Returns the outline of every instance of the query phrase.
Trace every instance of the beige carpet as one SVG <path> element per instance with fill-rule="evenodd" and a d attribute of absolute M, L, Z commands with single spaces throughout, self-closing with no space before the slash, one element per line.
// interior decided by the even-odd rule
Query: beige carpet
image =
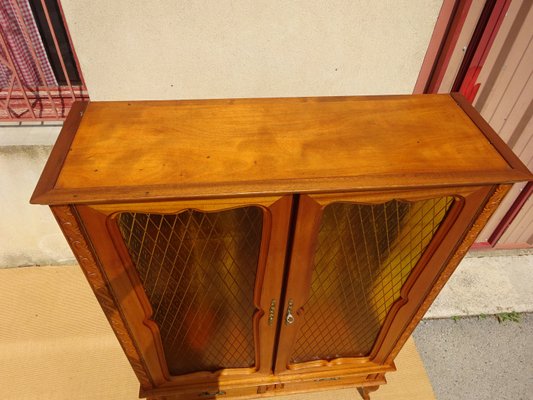
<path fill-rule="evenodd" d="M 0 332 L 0 399 L 101 399 L 132 400 L 138 398 L 138 383 L 123 353 L 78 266 L 34 267 L 0 270 L 0 306 L 2 321 Z M 372 395 L 372 400 L 430 400 L 435 399 L 428 379 L 413 341 L 410 340 L 397 359 L 398 371 L 386 375 L 389 382 Z M 275 399 L 299 400 L 360 399 L 353 389 L 279 397 Z"/>

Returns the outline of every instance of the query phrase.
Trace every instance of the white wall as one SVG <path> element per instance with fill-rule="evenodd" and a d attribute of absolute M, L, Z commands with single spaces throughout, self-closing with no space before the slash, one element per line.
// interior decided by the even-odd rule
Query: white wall
<path fill-rule="evenodd" d="M 0 147 L 0 202 L 2 216 L 0 220 L 0 267 L 9 267 L 33 265 L 54 265 L 73 262 L 73 256 L 50 211 L 47 206 L 30 205 L 29 200 L 52 147 L 43 145 L 9 145 Z M 8 135 L 7 128 L 0 128 L 0 135 Z"/>
<path fill-rule="evenodd" d="M 411 93 L 418 75 L 441 4 L 443 0 L 310 0 L 303 1 L 257 0 L 197 0 L 193 1 L 161 0 L 148 2 L 139 0 L 62 0 L 65 16 L 92 100 L 211 98 Z M 0 205 L 2 212 L 0 227 L 0 267 L 71 262 L 72 256 L 48 209 L 43 206 L 30 206 L 28 202 L 49 152 L 49 147 L 30 147 L 52 143 L 59 128 L 35 127 L 0 128 Z"/>
<path fill-rule="evenodd" d="M 214 98 L 412 93 L 441 4 L 442 0 L 307 0 L 300 1 L 272 0 L 197 0 L 193 1 L 161 0 L 150 2 L 138 0 L 93 0 L 89 2 L 76 0 L 62 0 L 64 11 L 92 100 Z"/>

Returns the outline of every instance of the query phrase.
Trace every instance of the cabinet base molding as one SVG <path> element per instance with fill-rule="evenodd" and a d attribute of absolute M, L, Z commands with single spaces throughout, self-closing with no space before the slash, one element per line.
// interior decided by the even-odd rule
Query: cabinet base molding
<path fill-rule="evenodd" d="M 227 399 L 232 392 L 244 390 L 247 394 L 252 387 L 254 394 L 260 395 L 266 393 L 282 392 L 286 394 L 309 391 L 384 384 L 386 381 L 384 377 L 385 373 L 397 371 L 394 362 L 392 365 L 388 365 L 377 368 L 361 370 L 350 370 L 344 369 L 333 371 L 322 371 L 311 373 L 289 374 L 276 375 L 272 374 L 261 378 L 249 379 L 234 377 L 221 376 L 216 379 L 207 380 L 200 382 L 186 384 L 170 383 L 163 387 L 145 390 L 140 389 L 140 397 L 161 399 L 174 398 L 180 399 L 179 394 L 189 399 L 190 395 L 202 398 L 204 393 L 215 393 L 224 391 L 225 395 L 217 394 Z"/>
<path fill-rule="evenodd" d="M 225 389 L 213 387 L 200 390 L 172 395 L 154 396 L 148 397 L 148 400 L 187 400 L 210 399 L 229 399 L 233 400 L 242 399 L 249 399 L 269 397 L 321 391 L 353 388 L 354 392 L 357 390 L 364 400 L 370 400 L 369 393 L 377 390 L 381 385 L 386 383 L 385 376 L 381 375 L 373 380 L 366 377 L 346 377 L 318 378 L 313 381 L 307 381 L 287 384 L 281 383 L 248 387 L 243 388 Z"/>

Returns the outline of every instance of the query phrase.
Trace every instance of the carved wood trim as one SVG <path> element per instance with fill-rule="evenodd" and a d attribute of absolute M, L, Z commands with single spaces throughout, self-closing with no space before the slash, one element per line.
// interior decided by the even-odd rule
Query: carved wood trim
<path fill-rule="evenodd" d="M 122 317 L 117 303 L 107 284 L 106 280 L 101 271 L 97 259 L 91 249 L 90 245 L 82 231 L 76 217 L 76 212 L 73 207 L 65 206 L 50 206 L 51 209 L 58 223 L 86 277 L 93 291 L 118 339 L 143 389 L 150 389 L 154 387 L 151 377 L 147 373 L 140 353 L 136 347 L 132 340 L 126 324 Z"/>
<path fill-rule="evenodd" d="M 431 290 L 425 299 L 409 324 L 400 337 L 394 348 L 387 358 L 386 364 L 390 364 L 394 359 L 427 311 L 433 302 L 468 251 L 487 222 L 510 189 L 512 185 L 498 185 L 485 204 L 482 210 L 464 237 L 460 245 L 451 257 L 443 271 L 437 279 Z"/>

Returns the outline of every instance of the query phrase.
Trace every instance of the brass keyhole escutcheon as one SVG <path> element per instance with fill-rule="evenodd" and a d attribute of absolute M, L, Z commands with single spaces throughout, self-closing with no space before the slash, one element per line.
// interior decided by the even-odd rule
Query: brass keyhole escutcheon
<path fill-rule="evenodd" d="M 285 321 L 287 325 L 292 325 L 290 324 L 294 323 L 295 319 L 292 313 L 293 301 L 291 298 L 288 303 L 287 312 L 286 316 Z"/>

